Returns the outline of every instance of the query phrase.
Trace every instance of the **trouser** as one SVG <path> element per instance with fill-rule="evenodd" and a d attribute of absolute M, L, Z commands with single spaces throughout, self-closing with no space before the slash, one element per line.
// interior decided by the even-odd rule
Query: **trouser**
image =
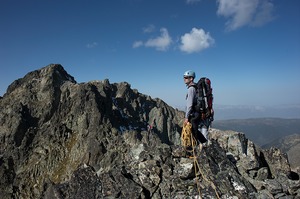
<path fill-rule="evenodd" d="M 192 132 L 194 137 L 196 138 L 197 142 L 205 143 L 208 139 L 207 140 L 208 130 L 208 126 L 204 125 L 203 126 L 204 121 L 202 121 L 199 113 L 193 113 L 190 117 L 189 121 L 191 122 L 192 126 Z M 200 126 L 200 132 L 199 129 L 199 124 Z"/>
<path fill-rule="evenodd" d="M 208 133 L 209 133 L 208 131 L 210 126 L 211 120 L 207 118 L 205 119 L 200 121 L 199 124 L 198 129 L 204 137 L 206 141 L 204 142 L 208 141 Z"/>
<path fill-rule="evenodd" d="M 208 138 L 208 128 L 207 127 L 203 125 L 203 126 L 200 127 L 200 125 L 198 129 L 206 140 L 207 142 Z"/>

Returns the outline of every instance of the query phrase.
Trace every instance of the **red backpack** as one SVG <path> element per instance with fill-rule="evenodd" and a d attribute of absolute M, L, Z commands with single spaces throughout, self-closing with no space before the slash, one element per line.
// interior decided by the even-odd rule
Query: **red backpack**
<path fill-rule="evenodd" d="M 213 101 L 213 97 L 211 83 L 210 79 L 205 77 L 202 77 L 197 83 L 195 87 L 196 89 L 196 102 L 194 105 L 194 110 L 197 112 L 201 113 L 203 119 L 209 118 L 212 122 L 214 118 Z"/>

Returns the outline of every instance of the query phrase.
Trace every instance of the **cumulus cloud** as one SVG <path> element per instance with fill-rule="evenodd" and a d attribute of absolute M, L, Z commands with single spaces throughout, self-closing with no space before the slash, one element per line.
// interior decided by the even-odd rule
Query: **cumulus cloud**
<path fill-rule="evenodd" d="M 185 33 L 184 35 L 180 37 L 180 44 L 179 49 L 184 52 L 188 53 L 192 53 L 199 52 L 207 48 L 211 47 L 214 43 L 214 39 L 211 37 L 209 32 L 206 33 L 203 29 L 201 29 L 193 28 L 189 33 Z M 156 37 L 148 39 L 149 40 L 144 41 L 138 40 L 133 43 L 132 47 L 134 48 L 145 47 L 154 48 L 159 51 L 167 51 L 173 42 L 171 37 L 168 32 L 169 31 L 165 28 L 161 28 L 160 31 L 160 35 Z"/>
<path fill-rule="evenodd" d="M 235 30 L 243 26 L 249 25 L 250 26 L 261 26 L 273 20 L 273 14 L 274 6 L 271 0 L 229 0 L 231 1 L 225 0 L 217 0 L 218 7 L 217 14 L 229 19 L 226 23 L 226 29 L 230 31 Z"/>
<path fill-rule="evenodd" d="M 200 2 L 202 0 L 186 0 L 187 5 L 188 4 L 192 4 Z"/>
<path fill-rule="evenodd" d="M 172 42 L 172 38 L 170 37 L 167 29 L 166 28 L 162 28 L 160 29 L 161 35 L 155 38 L 148 39 L 146 42 L 140 41 L 135 41 L 133 44 L 133 48 L 137 48 L 143 46 L 148 47 L 152 47 L 156 49 L 157 50 L 161 51 L 165 51 L 168 49 Z"/>
<path fill-rule="evenodd" d="M 148 47 L 153 47 L 160 51 L 166 51 L 172 42 L 172 40 L 168 33 L 168 30 L 166 28 L 162 28 L 160 29 L 161 35 L 155 38 L 150 39 L 145 42 L 145 46 Z"/>
<path fill-rule="evenodd" d="M 90 43 L 85 46 L 88 48 L 93 48 L 99 45 L 98 44 L 97 42 L 92 42 L 94 43 Z"/>
<path fill-rule="evenodd" d="M 180 50 L 184 52 L 189 53 L 199 52 L 207 48 L 208 48 L 214 44 L 214 39 L 210 36 L 209 32 L 205 33 L 206 32 L 202 29 L 193 28 L 190 32 L 191 33 L 187 33 L 182 36 L 181 37 L 181 41 Z"/>

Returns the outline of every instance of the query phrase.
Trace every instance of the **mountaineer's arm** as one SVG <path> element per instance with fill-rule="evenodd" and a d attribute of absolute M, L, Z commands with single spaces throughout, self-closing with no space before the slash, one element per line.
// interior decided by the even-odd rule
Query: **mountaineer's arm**
<path fill-rule="evenodd" d="M 190 117 L 189 116 L 192 112 L 192 108 L 194 99 L 196 92 L 195 88 L 191 86 L 191 87 L 188 88 L 188 92 L 186 102 L 187 100 L 186 109 L 185 118 L 186 120 Z"/>

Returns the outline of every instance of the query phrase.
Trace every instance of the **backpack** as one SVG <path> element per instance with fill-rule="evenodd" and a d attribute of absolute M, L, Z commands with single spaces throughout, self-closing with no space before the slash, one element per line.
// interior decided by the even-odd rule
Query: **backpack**
<path fill-rule="evenodd" d="M 196 101 L 194 105 L 193 104 L 194 110 L 195 111 L 201 113 L 202 117 L 202 119 L 206 119 L 207 118 L 211 120 L 209 121 L 213 121 L 214 119 L 213 101 L 213 97 L 211 83 L 210 79 L 205 77 L 202 77 L 197 83 L 194 87 L 195 87 L 196 91 Z"/>

